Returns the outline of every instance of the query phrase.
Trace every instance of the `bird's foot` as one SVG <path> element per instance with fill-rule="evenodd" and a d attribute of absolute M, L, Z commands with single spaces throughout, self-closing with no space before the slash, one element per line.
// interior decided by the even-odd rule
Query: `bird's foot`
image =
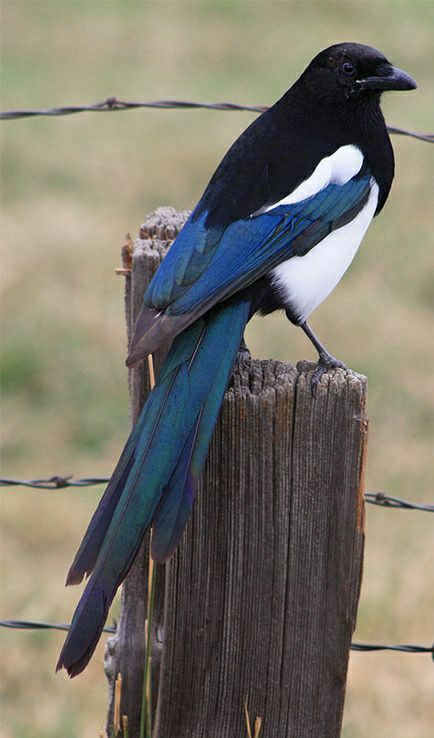
<path fill-rule="evenodd" d="M 319 356 L 318 362 L 311 379 L 311 392 L 314 397 L 316 396 L 317 385 L 323 374 L 332 369 L 339 368 L 347 370 L 348 368 L 343 362 L 337 359 L 327 352 L 322 352 Z"/>

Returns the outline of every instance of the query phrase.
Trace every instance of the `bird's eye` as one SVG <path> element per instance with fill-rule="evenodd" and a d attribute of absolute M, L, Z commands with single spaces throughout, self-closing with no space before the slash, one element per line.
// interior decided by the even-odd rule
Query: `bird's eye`
<path fill-rule="evenodd" d="M 354 65 L 350 62 L 344 62 L 342 66 L 342 70 L 345 75 L 350 76 L 354 74 L 355 70 L 355 69 Z"/>

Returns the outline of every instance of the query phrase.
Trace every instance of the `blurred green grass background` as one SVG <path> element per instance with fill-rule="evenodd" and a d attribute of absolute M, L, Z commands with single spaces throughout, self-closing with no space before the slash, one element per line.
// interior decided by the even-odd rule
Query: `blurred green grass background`
<path fill-rule="evenodd" d="M 3 475 L 29 477 L 57 474 L 109 475 L 128 430 L 122 278 L 113 276 L 125 232 L 136 233 L 147 212 L 162 204 L 192 208 L 224 151 L 254 116 L 248 113 L 150 110 L 2 123 L 2 359 Z M 420 130 L 432 128 L 434 99 L 431 71 L 434 6 L 431 2 L 117 2 L 16 0 L 2 3 L 2 109 L 93 103 L 111 95 L 134 100 L 168 98 L 270 104 L 287 88 L 319 49 L 341 40 L 355 40 L 376 46 L 419 81 L 416 93 L 388 96 L 383 105 L 389 123 Z M 348 276 L 311 321 L 328 347 L 369 379 L 370 436 L 367 486 L 416 500 L 428 500 L 432 491 L 432 461 L 434 388 L 432 326 L 433 291 L 432 152 L 428 144 L 394 136 L 397 170 L 392 196 L 381 218 L 373 225 Z M 1 617 L 67 622 L 80 592 L 63 588 L 64 576 L 101 490 L 42 492 L 18 489 L 2 491 L 2 544 Z M 427 514 L 371 509 L 367 511 L 366 563 L 356 637 L 357 641 L 432 643 L 432 522 Z M 0 632 L 3 705 L 1 728 L 6 738 L 92 738 L 104 723 L 106 692 L 101 645 L 87 672 L 72 682 L 53 672 L 62 633 Z M 432 735 L 434 672 L 428 656 L 382 653 L 351 655 L 343 738 L 427 738 Z M 254 354 L 293 361 L 315 357 L 304 337 L 279 316 L 253 321 L 247 338 Z"/>

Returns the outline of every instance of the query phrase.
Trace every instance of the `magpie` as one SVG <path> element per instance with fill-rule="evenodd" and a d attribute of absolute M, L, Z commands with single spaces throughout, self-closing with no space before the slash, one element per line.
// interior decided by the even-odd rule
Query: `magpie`
<path fill-rule="evenodd" d="M 75 584 L 90 576 L 76 611 L 57 665 L 74 677 L 86 667 L 98 642 L 115 592 L 127 574 L 148 528 L 152 527 L 151 554 L 158 561 L 165 561 L 176 549 L 192 507 L 196 488 L 225 391 L 240 347 L 246 324 L 256 312 L 265 315 L 281 308 L 293 325 L 301 326 L 320 356 L 312 380 L 314 387 L 325 370 L 345 366 L 327 351 L 306 320 L 335 287 L 351 263 L 372 218 L 380 213 L 387 199 L 394 175 L 394 154 L 379 103 L 383 91 L 415 89 L 417 84 L 407 73 L 393 66 L 378 50 L 356 43 L 339 43 L 320 52 L 290 89 L 244 131 L 227 152 L 147 289 L 131 342 L 127 365 L 133 367 L 169 339 L 173 343 L 157 381 L 130 436 L 68 573 L 67 584 Z"/>

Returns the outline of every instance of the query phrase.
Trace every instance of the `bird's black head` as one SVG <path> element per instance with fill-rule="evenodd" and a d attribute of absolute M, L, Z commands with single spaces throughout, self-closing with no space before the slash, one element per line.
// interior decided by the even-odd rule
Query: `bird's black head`
<path fill-rule="evenodd" d="M 392 90 L 411 90 L 417 87 L 416 82 L 405 72 L 391 65 L 389 61 L 377 50 L 369 46 L 349 42 L 332 46 L 319 53 L 312 61 L 303 74 L 301 79 L 313 90 L 317 90 L 321 97 L 342 98 L 348 100 L 364 97 L 374 97 L 378 98 L 383 91 Z"/>

